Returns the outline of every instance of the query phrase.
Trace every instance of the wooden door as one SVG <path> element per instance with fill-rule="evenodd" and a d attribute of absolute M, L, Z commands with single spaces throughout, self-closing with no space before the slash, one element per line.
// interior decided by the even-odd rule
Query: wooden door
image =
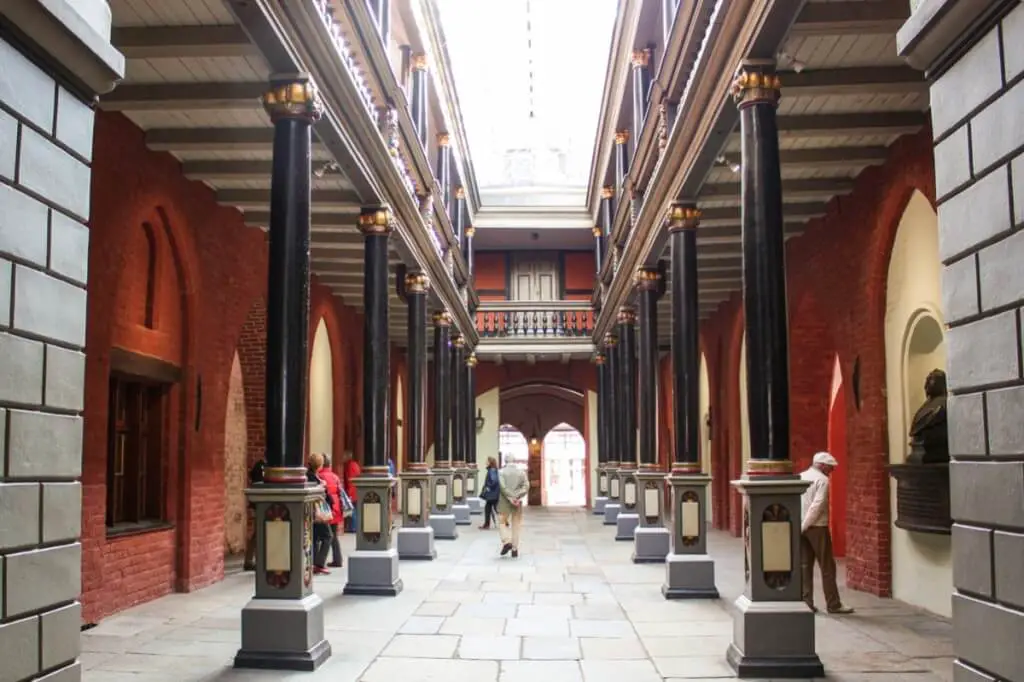
<path fill-rule="evenodd" d="M 554 257 L 547 257 L 536 254 L 526 254 L 516 257 L 513 263 L 512 292 L 512 299 L 516 301 L 543 302 L 550 302 L 558 300 L 557 265 Z M 513 328 L 521 333 L 541 333 L 545 330 L 552 334 L 555 320 L 553 312 L 524 311 L 514 313 Z"/>

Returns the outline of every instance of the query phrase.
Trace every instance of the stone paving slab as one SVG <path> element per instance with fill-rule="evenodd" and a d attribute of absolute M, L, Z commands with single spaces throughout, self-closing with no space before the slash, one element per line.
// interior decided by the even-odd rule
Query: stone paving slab
<path fill-rule="evenodd" d="M 662 565 L 635 565 L 630 562 L 631 543 L 614 542 L 614 530 L 583 510 L 529 508 L 520 559 L 498 558 L 496 532 L 464 527 L 458 540 L 439 542 L 437 561 L 401 563 L 405 591 L 396 597 L 343 597 L 344 568 L 316 578 L 316 589 L 325 602 L 325 629 L 334 653 L 328 662 L 313 674 L 233 670 L 230 664 L 239 645 L 240 611 L 253 592 L 251 574 L 230 574 L 223 582 L 192 594 L 175 594 L 115 615 L 82 635 L 84 682 L 259 682 L 264 680 L 354 682 L 674 682 L 733 678 L 723 654 L 731 640 L 733 602 L 742 589 L 743 551 L 738 539 L 718 532 L 709 534 L 709 551 L 715 559 L 721 600 L 666 602 L 659 592 L 665 573 Z M 859 611 L 850 617 L 817 616 L 817 649 L 832 682 L 952 682 L 950 622 L 893 601 L 844 590 L 844 599 Z M 352 537 L 343 540 L 346 553 L 352 551 Z"/>

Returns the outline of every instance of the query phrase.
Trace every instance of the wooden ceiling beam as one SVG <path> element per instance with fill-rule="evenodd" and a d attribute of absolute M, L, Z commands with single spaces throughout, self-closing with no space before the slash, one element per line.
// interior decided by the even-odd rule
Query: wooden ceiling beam
<path fill-rule="evenodd" d="M 897 31 L 909 17 L 910 12 L 909 3 L 889 0 L 874 0 L 821 3 L 815 2 L 807 2 L 800 12 L 791 30 L 790 36 L 829 36 L 874 34 L 895 35 Z"/>
<path fill-rule="evenodd" d="M 344 213 L 351 216 L 357 214 L 360 208 L 357 197 L 352 191 L 332 189 L 313 190 L 311 194 L 313 210 Z M 269 209 L 270 201 L 270 188 L 265 189 L 221 189 L 216 192 L 217 200 L 220 204 L 230 205 L 243 210 L 252 210 Z M 350 221 L 354 224 L 355 220 L 350 217 Z"/>
<path fill-rule="evenodd" d="M 145 138 L 147 146 L 154 151 L 181 152 L 204 152 L 219 153 L 265 151 L 270 151 L 273 143 L 274 130 L 270 127 L 260 128 L 156 128 L 146 131 Z"/>
<path fill-rule="evenodd" d="M 849 178 L 814 178 L 806 179 L 785 180 L 782 184 L 783 201 L 795 202 L 810 200 L 827 200 L 834 196 L 848 193 L 853 190 L 854 182 Z M 707 184 L 702 187 L 699 198 L 706 200 L 716 200 L 722 198 L 739 198 L 741 193 L 741 183 L 721 183 L 719 184 Z"/>
<path fill-rule="evenodd" d="M 727 225 L 741 225 L 741 212 L 739 206 L 730 206 L 728 207 L 714 207 L 702 209 L 701 230 L 706 228 Z M 795 222 L 824 215 L 825 211 L 825 204 L 821 202 L 810 202 L 806 203 L 784 204 L 784 218 L 786 222 Z M 698 236 L 698 245 L 701 240 Z"/>
<path fill-rule="evenodd" d="M 119 86 L 109 94 L 100 98 L 99 105 L 103 110 L 128 112 L 135 111 L 160 111 L 164 112 L 208 110 L 254 111 L 263 109 L 260 99 L 266 90 L 268 84 L 261 82 L 128 84 Z"/>
<path fill-rule="evenodd" d="M 849 114 L 782 116 L 778 118 L 779 136 L 797 139 L 801 138 L 847 136 L 853 137 L 864 136 L 885 136 L 917 133 L 927 122 L 927 115 L 923 112 L 876 112 Z"/>
<path fill-rule="evenodd" d="M 256 56 L 260 54 L 239 25 L 213 25 L 209 26 L 146 26 L 114 27 L 111 32 L 111 42 L 127 59 L 242 57 Z"/>
<path fill-rule="evenodd" d="M 805 69 L 799 72 L 792 71 L 780 72 L 782 83 L 782 92 L 784 97 L 802 97 L 926 93 L 928 88 L 922 72 L 907 66 L 886 66 L 884 67 L 861 67 L 830 69 Z"/>

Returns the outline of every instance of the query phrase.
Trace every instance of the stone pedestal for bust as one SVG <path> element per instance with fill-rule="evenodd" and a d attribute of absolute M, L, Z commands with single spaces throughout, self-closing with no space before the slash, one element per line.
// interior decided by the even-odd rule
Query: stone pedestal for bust
<path fill-rule="evenodd" d="M 603 525 L 615 526 L 621 507 L 620 501 L 621 489 L 621 481 L 618 466 L 608 466 L 606 469 L 608 480 L 609 489 L 608 498 L 605 504 L 604 513 Z"/>
<path fill-rule="evenodd" d="M 434 531 L 434 537 L 438 540 L 453 540 L 458 538 L 455 516 L 452 507 L 452 494 L 453 472 L 449 469 L 432 469 L 429 489 L 431 509 L 429 522 Z"/>
<path fill-rule="evenodd" d="M 599 465 L 597 477 L 597 494 L 594 499 L 592 513 L 597 516 L 603 516 L 605 512 L 605 508 L 608 501 L 608 477 L 604 464 Z"/>
<path fill-rule="evenodd" d="M 378 476 L 360 476 L 354 480 L 357 492 L 357 511 L 356 550 L 347 559 L 348 581 L 344 589 L 346 595 L 395 596 L 404 589 L 399 573 L 398 550 L 391 546 L 392 524 L 390 497 L 394 479 L 388 475 Z"/>
<path fill-rule="evenodd" d="M 619 479 L 621 486 L 620 508 L 616 518 L 616 531 L 615 540 L 620 541 L 633 541 L 635 530 L 639 524 L 639 517 L 637 509 L 639 491 L 635 470 L 620 471 Z"/>
<path fill-rule="evenodd" d="M 712 477 L 702 474 L 670 474 L 668 479 L 672 489 L 672 502 L 673 506 L 672 551 L 666 558 L 666 580 L 662 587 L 662 593 L 666 599 L 678 599 L 697 598 L 716 599 L 720 596 L 715 584 L 715 568 L 713 559 L 707 554 L 707 487 Z"/>
<path fill-rule="evenodd" d="M 635 475 L 638 490 L 637 511 L 639 525 L 634 529 L 634 550 L 631 558 L 634 563 L 663 563 L 670 550 L 670 533 L 664 525 L 664 512 L 663 507 L 665 475 L 662 471 L 640 469 Z"/>
<path fill-rule="evenodd" d="M 396 546 L 400 560 L 434 560 L 437 555 L 434 542 L 435 532 L 430 523 L 430 472 L 426 470 L 411 470 L 400 473 L 402 509 L 402 525 L 397 533 Z"/>

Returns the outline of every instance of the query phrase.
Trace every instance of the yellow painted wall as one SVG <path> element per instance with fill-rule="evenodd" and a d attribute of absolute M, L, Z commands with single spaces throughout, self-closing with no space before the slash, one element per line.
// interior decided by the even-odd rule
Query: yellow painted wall
<path fill-rule="evenodd" d="M 325 323 L 321 321 L 314 336 L 312 357 L 311 361 L 309 390 L 310 394 L 309 436 L 310 452 L 326 453 L 332 456 L 333 410 L 333 378 L 330 340 Z"/>

